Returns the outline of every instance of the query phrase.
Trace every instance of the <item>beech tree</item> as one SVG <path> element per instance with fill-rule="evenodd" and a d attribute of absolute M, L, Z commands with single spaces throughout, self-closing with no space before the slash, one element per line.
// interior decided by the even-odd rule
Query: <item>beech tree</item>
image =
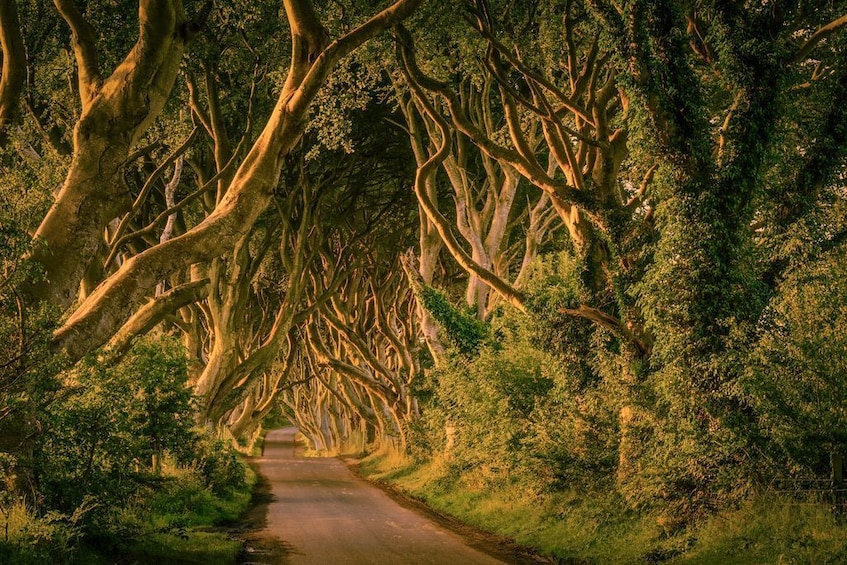
<path fill-rule="evenodd" d="M 139 7 L 140 35 L 137 43 L 110 77 L 101 77 L 92 27 L 72 2 L 57 2 L 57 8 L 72 30 L 82 113 L 76 127 L 74 157 L 62 191 L 35 236 L 44 243 L 32 256 L 46 271 L 45 280 L 31 283 L 28 293 L 36 300 L 49 300 L 65 308 L 73 301 L 89 261 L 96 253 L 103 228 L 130 204 L 121 195 L 117 174 L 131 147 L 160 111 L 173 85 L 185 45 L 200 23 L 187 21 L 181 2 L 140 2 Z M 270 118 L 237 169 L 223 198 L 208 218 L 184 234 L 168 240 L 128 260 L 83 301 L 56 336 L 57 345 L 77 358 L 107 341 L 120 328 L 135 307 L 155 285 L 181 266 L 210 260 L 234 246 L 266 208 L 287 154 L 300 138 L 307 123 L 309 106 L 336 63 L 370 38 L 408 16 L 418 2 L 407 0 L 395 3 L 332 42 L 309 2 L 284 2 L 292 40 L 292 54 L 287 77 Z M 95 179 L 84 171 L 96 172 Z"/>
<path fill-rule="evenodd" d="M 446 227 L 438 235 L 471 277 L 476 276 L 514 306 L 544 318 L 553 304 L 560 315 L 590 320 L 598 334 L 615 336 L 600 348 L 618 359 L 613 374 L 598 366 L 596 379 L 621 382 L 626 394 L 612 401 L 619 407 L 618 477 L 625 491 L 688 498 L 691 512 L 691 489 L 705 496 L 722 470 L 741 466 L 757 416 L 737 390 L 742 343 L 756 340 L 754 329 L 791 258 L 771 247 L 789 231 L 843 175 L 843 113 L 839 104 L 817 112 L 816 95 L 841 89 L 843 41 L 832 40 L 845 25 L 844 6 L 730 7 L 713 3 L 551 2 L 527 9 L 512 4 L 480 1 L 469 6 L 465 23 L 428 16 L 440 24 L 398 33 L 399 59 L 409 89 L 434 127 L 430 136 L 435 150 L 422 154 L 415 187 L 423 205 L 434 191 L 425 188 L 439 166 L 449 170 L 454 153 L 470 142 L 490 159 L 503 162 L 548 196 L 569 234 L 574 284 L 552 304 L 543 292 L 528 296 L 495 271 L 485 259 L 462 250 Z M 496 111 L 478 112 L 463 92 L 486 81 L 496 84 Z M 444 38 L 463 52 L 462 61 L 481 61 L 483 72 L 434 55 L 432 37 Z M 814 246 L 825 248 L 840 242 L 842 230 L 830 222 Z M 661 475 L 660 488 L 647 477 Z M 790 165 L 778 157 L 792 154 Z"/>
<path fill-rule="evenodd" d="M 623 194 L 624 179 L 617 176 L 626 154 L 626 123 L 617 116 L 624 110 L 616 84 L 617 71 L 609 66 L 609 57 L 600 51 L 597 39 L 591 39 L 590 27 L 576 28 L 580 20 L 571 4 L 562 7 L 564 23 L 561 33 L 567 40 L 567 50 L 532 56 L 550 67 L 538 70 L 493 35 L 495 25 L 486 2 L 476 5 L 476 30 L 486 43 L 484 80 L 497 85 L 495 96 L 491 84 L 479 96 L 482 105 L 492 105 L 492 95 L 497 97 L 498 111 L 469 109 L 471 105 L 451 84 L 428 77 L 418 66 L 413 54 L 414 38 L 401 33 L 401 61 L 407 77 L 426 111 L 444 133 L 452 129 L 479 148 L 486 158 L 523 176 L 547 197 L 569 232 L 575 250 L 583 262 L 581 291 L 576 304 L 567 310 L 569 314 L 584 317 L 619 334 L 638 354 L 646 353 L 646 338 L 632 332 L 633 320 L 620 319 L 630 315 L 631 303 L 620 303 L 609 313 L 596 306 L 621 297 L 619 261 L 626 265 L 631 259 L 612 260 L 612 253 L 620 253 L 622 239 L 643 226 L 637 211 L 641 199 Z M 525 298 L 514 286 L 491 270 L 490 260 L 482 263 L 456 249 L 461 264 L 519 308 L 524 308 Z M 444 163 L 449 170 L 449 145 L 442 136 L 441 149 L 421 171 L 423 178 L 432 166 Z M 451 114 L 449 123 L 428 100 L 427 90 L 437 94 Z M 554 69 L 567 68 L 565 86 L 544 75 Z M 519 76 L 526 96 L 517 91 L 506 75 Z M 643 184 L 647 184 L 653 174 L 648 167 Z M 529 49 L 544 49 L 545 45 L 535 44 Z M 611 220 L 615 217 L 618 224 L 613 231 Z"/>
<path fill-rule="evenodd" d="M 3 55 L 3 60 L 0 78 L 0 147 L 5 146 L 8 138 L 8 130 L 20 108 L 22 94 L 26 79 L 26 58 L 16 2 L 4 2 L 0 8 L 0 45 Z"/>
<path fill-rule="evenodd" d="M 455 228 L 449 227 L 449 221 L 439 209 L 434 170 L 416 189 L 419 196 L 422 234 L 435 233 L 437 238 L 421 236 L 420 270 L 425 283 L 432 284 L 429 264 L 446 238 L 447 249 L 460 264 L 471 262 L 490 271 L 507 282 L 514 279 L 516 286 L 527 277 L 527 272 L 541 244 L 554 226 L 555 215 L 546 193 L 528 196 L 526 204 L 515 200 L 525 194 L 518 192 L 520 176 L 510 164 L 481 153 L 459 133 L 451 130 L 453 150 L 440 163 L 451 189 L 455 208 Z M 401 105 L 418 166 L 426 165 L 425 156 L 435 153 L 435 144 L 441 142 L 437 122 L 432 119 L 427 103 L 411 95 L 408 101 Z M 463 106 L 476 115 L 489 136 L 496 133 L 490 98 L 492 81 L 490 76 L 479 92 L 470 84 L 458 94 Z M 486 319 L 495 301 L 489 297 L 489 288 L 470 267 L 465 298 L 468 305 L 475 308 L 480 318 Z M 522 222 L 526 222 L 524 238 L 517 238 L 512 234 Z M 459 243 L 460 238 L 470 247 L 470 253 L 464 252 Z"/>
<path fill-rule="evenodd" d="M 114 218 L 128 209 L 129 204 L 120 179 L 123 164 L 144 132 L 160 113 L 173 87 L 186 44 L 203 22 L 188 20 L 180 0 L 138 2 L 139 32 L 137 42 L 113 72 L 105 75 L 101 69 L 95 32 L 90 23 L 71 0 L 56 1 L 56 8 L 70 29 L 78 81 L 77 85 L 81 114 L 74 128 L 72 160 L 64 183 L 51 208 L 34 235 L 42 243 L 33 253 L 33 258 L 45 271 L 44 279 L 33 283 L 28 291 L 34 300 L 46 300 L 65 309 L 74 301 L 85 272 L 101 246 L 103 228 Z"/>

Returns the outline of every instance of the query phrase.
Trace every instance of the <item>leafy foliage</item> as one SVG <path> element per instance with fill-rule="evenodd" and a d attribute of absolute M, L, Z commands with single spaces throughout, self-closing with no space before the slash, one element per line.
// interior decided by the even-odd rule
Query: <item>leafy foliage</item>
<path fill-rule="evenodd" d="M 279 123 L 288 136 L 251 147 L 285 83 L 307 75 L 325 39 L 342 37 L 386 2 L 347 0 L 316 3 L 316 31 L 292 39 L 278 1 L 176 2 L 189 18 L 208 10 L 173 87 L 132 90 L 115 107 L 137 106 L 138 116 L 104 115 L 97 124 L 78 121 L 97 114 L 83 107 L 67 25 L 47 1 L 17 0 L 26 48 L 26 86 L 0 155 L 0 333 L 0 507 L 20 524 L 14 544 L 31 546 L 33 561 L 94 531 L 152 534 L 132 517 L 122 520 L 103 508 L 150 497 L 164 511 L 181 516 L 247 485 L 244 466 L 226 444 L 197 431 L 190 383 L 206 368 L 211 419 L 250 430 L 287 393 L 287 412 L 330 433 L 386 434 L 421 460 L 441 460 L 454 486 L 516 483 L 520 493 L 608 497 L 597 512 L 655 512 L 668 537 L 753 495 L 774 476 L 829 477 L 831 456 L 846 452 L 847 284 L 847 63 L 843 0 L 813 3 L 566 0 L 463 0 L 423 3 L 408 21 L 408 33 L 386 34 L 332 68 L 316 66 L 323 90 L 301 89 L 277 108 L 309 99 L 309 110 Z M 55 351 L 56 329 L 97 285 L 201 224 L 235 247 L 208 252 L 209 238 L 152 266 L 145 285 L 124 281 L 140 293 L 204 282 L 202 303 L 184 306 L 154 330 L 177 338 L 143 339 L 120 361 L 98 351 L 74 367 Z M 104 77 L 121 65 L 137 36 L 137 1 L 73 0 L 90 26 Z M 457 244 L 496 257 L 482 266 L 518 287 L 512 298 L 527 314 L 514 313 L 495 295 L 474 313 L 452 300 L 472 277 L 440 249 L 445 228 L 462 232 Z M 99 218 L 84 229 L 57 230 L 53 243 L 88 241 L 70 254 L 74 275 L 49 282 L 30 259 L 46 249 L 32 237 L 63 185 L 70 204 L 62 220 Z M 414 305 L 395 276 L 397 252 L 411 245 L 418 229 L 428 278 Z M 485 189 L 515 175 L 502 241 L 473 229 L 498 207 Z M 444 222 L 438 228 L 419 212 L 410 187 L 416 168 Z M 416 306 L 438 323 L 443 345 L 427 332 L 425 344 L 413 319 Z M 656 562 L 688 549 L 680 540 L 637 557 Z M 181 177 L 167 157 L 194 130 Z M 127 126 L 153 121 L 131 148 Z M 539 255 L 528 272 L 519 263 L 523 246 Z M 63 297 L 32 290 L 43 283 L 61 286 Z M 112 250 L 116 228 L 133 235 Z M 119 325 L 129 312 L 94 321 Z M 291 56 L 303 65 L 290 75 L 284 66 Z M 320 350 L 307 350 L 309 338 L 325 340 Z M 163 110 L 147 117 L 144 101 Z M 228 353 L 209 364 L 214 348 Z M 267 209 L 239 208 L 260 201 Z M 157 473 L 165 460 L 172 475 Z"/>
<path fill-rule="evenodd" d="M 40 454 L 38 467 L 43 475 L 42 484 L 51 507 L 74 509 L 85 497 L 94 496 L 100 501 L 117 503 L 131 493 L 150 470 L 152 457 L 167 450 L 177 454 L 187 453 L 195 439 L 190 401 L 192 392 L 187 387 L 186 361 L 181 345 L 168 340 L 140 341 L 118 365 L 110 367 L 96 358 L 89 359 L 69 373 L 66 379 L 62 401 L 52 404 L 44 421 L 48 431 L 39 447 Z"/>
<path fill-rule="evenodd" d="M 36 478 L 33 473 L 35 443 L 38 439 L 43 409 L 54 401 L 59 394 L 60 384 L 56 375 L 68 365 L 63 355 L 55 355 L 50 348 L 51 335 L 57 324 L 58 313 L 49 304 L 29 305 L 22 300 L 18 289 L 22 281 L 41 276 L 38 269 L 24 257 L 32 246 L 23 223 L 30 201 L 7 199 L 5 192 L 0 198 L 0 322 L 0 439 L 0 467 L 6 483 L 0 486 L 0 493 L 11 494 L 17 491 L 24 491 L 31 495 L 37 491 Z"/>
<path fill-rule="evenodd" d="M 38 563 L 46 556 L 86 554 L 93 543 L 100 552 L 137 552 L 149 537 L 168 533 L 194 525 L 207 525 L 223 518 L 234 519 L 248 501 L 251 483 L 246 465 L 230 445 L 195 427 L 191 389 L 187 385 L 187 368 L 184 348 L 171 338 L 161 337 L 141 340 L 115 365 L 91 357 L 62 375 L 63 387 L 50 403 L 30 412 L 40 427 L 26 465 L 38 472 L 32 479 L 39 495 L 38 506 L 28 506 L 12 497 L 18 490 L 6 490 L 0 502 L 0 510 L 11 530 L 10 537 L 0 544 L 0 554 L 15 562 Z M 153 467 L 153 455 L 158 457 L 161 467 Z"/>
<path fill-rule="evenodd" d="M 847 371 L 847 344 L 842 331 L 847 323 L 846 280 L 845 259 L 843 249 L 810 263 L 790 275 L 781 285 L 781 291 L 774 299 L 761 326 L 762 337 L 751 355 L 751 362 L 741 385 L 761 417 L 760 421 L 774 461 L 786 457 L 799 469 L 822 474 L 827 473 L 830 452 L 843 453 L 847 451 L 846 418 L 844 407 L 847 397 L 844 376 Z"/>
<path fill-rule="evenodd" d="M 473 356 L 489 337 L 489 330 L 486 324 L 480 321 L 472 314 L 463 312 L 451 305 L 443 293 L 426 285 L 421 291 L 421 299 L 422 305 L 437 321 L 443 329 L 447 337 L 462 355 Z"/>

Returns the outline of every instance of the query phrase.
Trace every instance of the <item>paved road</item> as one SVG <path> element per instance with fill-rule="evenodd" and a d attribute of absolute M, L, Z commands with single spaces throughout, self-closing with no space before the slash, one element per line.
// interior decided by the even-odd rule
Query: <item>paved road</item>
<path fill-rule="evenodd" d="M 246 562 L 269 563 L 337 565 L 407 565 L 416 564 L 451 565 L 504 563 L 466 545 L 462 538 L 409 509 L 402 507 L 379 489 L 354 476 L 343 462 L 334 458 L 304 458 L 297 455 L 298 447 L 295 443 L 295 427 L 271 431 L 266 437 L 264 455 L 254 462 L 258 470 L 268 481 L 273 496 L 267 507 L 266 528 L 257 534 L 264 538 L 276 537 L 282 541 L 282 550 L 278 549 L 276 557 L 256 555 Z"/>

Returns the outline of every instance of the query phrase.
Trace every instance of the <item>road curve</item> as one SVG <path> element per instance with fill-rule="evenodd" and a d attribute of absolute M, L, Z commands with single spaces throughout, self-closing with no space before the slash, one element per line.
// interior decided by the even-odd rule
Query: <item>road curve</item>
<path fill-rule="evenodd" d="M 334 458 L 305 458 L 298 456 L 294 427 L 271 431 L 266 437 L 263 456 L 254 460 L 254 465 L 270 486 L 272 497 L 267 509 L 265 529 L 256 533 L 260 537 L 281 539 L 284 550 L 274 557 L 257 555 L 244 563 L 268 563 L 338 565 L 389 565 L 430 564 L 435 565 L 494 564 L 502 562 L 470 547 L 456 534 L 445 529 L 413 511 L 399 505 L 379 489 L 355 476 L 341 460 Z"/>

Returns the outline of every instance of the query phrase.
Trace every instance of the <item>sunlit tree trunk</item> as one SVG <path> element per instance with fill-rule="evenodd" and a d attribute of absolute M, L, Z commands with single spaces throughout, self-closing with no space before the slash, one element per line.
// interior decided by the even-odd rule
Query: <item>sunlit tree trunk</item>
<path fill-rule="evenodd" d="M 2 51 L 2 68 L 0 72 L 0 148 L 4 148 L 7 142 L 9 129 L 18 114 L 22 92 L 26 81 L 27 67 L 25 49 L 15 0 L 0 1 L 0 47 Z"/>
<path fill-rule="evenodd" d="M 80 284 L 92 260 L 101 257 L 102 236 L 105 226 L 132 205 L 122 180 L 123 167 L 133 147 L 160 112 L 171 93 L 186 43 L 197 27 L 186 19 L 181 0 L 140 0 L 139 5 L 140 30 L 137 43 L 110 76 L 102 76 L 96 46 L 96 33 L 72 0 L 55 0 L 56 7 L 71 29 L 72 43 L 77 65 L 78 87 L 82 113 L 74 129 L 73 158 L 64 183 L 53 205 L 36 232 L 36 246 L 31 257 L 44 268 L 45 277 L 26 289 L 31 299 L 48 301 L 65 309 L 76 299 Z"/>
<path fill-rule="evenodd" d="M 404 269 L 414 278 L 420 277 L 424 284 L 433 285 L 443 243 L 435 227 L 422 210 L 419 214 L 419 255 L 416 259 L 405 255 L 402 259 Z M 416 117 L 413 100 L 410 98 L 403 103 L 400 86 L 395 84 L 395 91 L 401 102 L 400 106 L 408 126 L 410 142 L 418 167 L 428 160 L 427 148 L 424 142 L 420 124 Z M 417 312 L 423 337 L 436 366 L 444 362 L 445 349 L 440 337 L 437 322 L 422 306 L 418 305 Z M 430 177 L 425 180 L 425 190 L 431 199 L 437 199 L 437 190 L 434 177 Z"/>
<path fill-rule="evenodd" d="M 236 247 L 268 205 L 278 181 L 284 158 L 298 141 L 306 125 L 310 105 L 329 73 L 339 61 L 373 36 L 403 19 L 412 12 L 419 0 L 400 0 L 337 40 L 329 41 L 325 30 L 308 1 L 284 1 L 292 36 L 292 58 L 288 75 L 275 107 L 267 123 L 238 169 L 224 196 L 211 215 L 194 228 L 127 260 L 116 273 L 104 281 L 80 306 L 56 334 L 56 345 L 66 350 L 74 359 L 104 343 L 124 321 L 135 306 L 158 282 L 176 270 L 198 262 L 208 262 Z M 68 284 L 61 288 L 51 285 L 39 294 L 64 295 L 65 304 L 72 299 Z"/>

